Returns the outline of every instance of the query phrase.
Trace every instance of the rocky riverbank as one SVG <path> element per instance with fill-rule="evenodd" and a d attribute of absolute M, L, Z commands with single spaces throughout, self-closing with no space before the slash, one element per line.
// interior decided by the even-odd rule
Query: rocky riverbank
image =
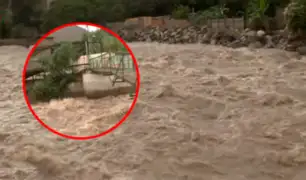
<path fill-rule="evenodd" d="M 296 51 L 303 55 L 306 55 L 306 39 L 301 37 L 293 36 L 288 33 L 284 30 L 275 31 L 270 33 L 261 30 L 257 31 L 246 29 L 244 31 L 240 31 L 233 29 L 213 30 L 204 26 L 202 27 L 190 26 L 183 28 L 179 27 L 173 28 L 163 28 L 157 27 L 151 28 L 147 28 L 140 30 L 121 29 L 117 32 L 122 38 L 128 42 L 140 42 L 144 41 L 149 42 L 155 42 L 172 44 L 185 43 L 199 43 L 206 44 L 221 45 L 234 48 L 245 47 L 247 46 L 253 48 L 277 48 L 286 50 L 291 51 Z"/>

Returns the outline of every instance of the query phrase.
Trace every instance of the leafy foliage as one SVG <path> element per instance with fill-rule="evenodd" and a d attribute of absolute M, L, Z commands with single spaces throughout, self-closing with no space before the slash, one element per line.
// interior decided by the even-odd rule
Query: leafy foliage
<path fill-rule="evenodd" d="M 100 24 L 104 24 L 107 22 L 123 21 L 127 18 L 141 16 L 160 16 L 172 14 L 175 18 L 187 18 L 191 8 L 194 13 L 189 15 L 197 21 L 202 21 L 209 16 L 216 16 L 221 18 L 222 14 L 217 15 L 210 12 L 220 10 L 220 5 L 226 4 L 229 9 L 227 13 L 228 17 L 236 16 L 238 11 L 245 10 L 247 1 L 253 1 L 256 5 L 253 15 L 255 16 L 260 14 L 257 8 L 262 9 L 258 2 L 265 2 L 260 0 L 233 0 L 166 0 L 168 1 L 162 0 L 53 0 L 49 10 L 43 13 L 44 9 L 40 2 L 43 0 L 19 0 L 17 1 L 12 1 L 12 8 L 14 24 L 23 24 L 26 26 L 38 27 L 39 23 L 43 33 L 46 32 L 53 28 L 66 23 L 81 21 L 85 21 Z M 285 6 L 289 0 L 269 0 L 270 4 Z M 10 0 L 3 0 L 0 4 L 3 8 L 7 8 Z M 273 11 L 273 7 L 269 9 L 265 11 Z"/>
<path fill-rule="evenodd" d="M 264 28 L 265 30 L 269 30 L 268 23 L 268 18 L 266 15 L 266 13 L 270 5 L 270 4 L 269 0 L 250 0 L 248 4 L 247 12 L 247 16 L 249 21 L 252 25 L 251 24 L 251 28 L 256 29 L 260 29 Z"/>
<path fill-rule="evenodd" d="M 189 15 L 190 11 L 190 8 L 187 6 L 180 5 L 176 7 L 172 13 L 172 17 L 176 19 L 187 19 Z"/>
<path fill-rule="evenodd" d="M 68 84 L 76 80 L 75 72 L 71 66 L 72 62 L 76 60 L 77 53 L 74 49 L 71 43 L 62 43 L 59 48 L 56 49 L 52 56 L 48 56 L 42 57 L 38 60 L 46 72 L 50 72 L 45 75 L 43 80 L 35 83 L 31 91 L 35 95 L 36 99 L 41 100 L 49 100 L 53 98 L 58 98 L 62 97 L 67 90 Z"/>
<path fill-rule="evenodd" d="M 90 22 L 100 24 L 101 22 L 123 20 L 126 16 L 126 12 L 127 10 L 123 0 L 64 0 L 66 1 L 60 0 L 55 0 L 51 5 L 50 9 L 45 13 L 43 17 L 44 21 L 42 25 L 43 31 L 48 31 L 51 29 L 63 24 L 73 22 Z"/>
<path fill-rule="evenodd" d="M 0 28 L 0 38 L 6 38 L 10 37 L 10 31 L 12 24 L 12 12 L 8 10 L 4 10 L 1 15 Z"/>
<path fill-rule="evenodd" d="M 4 0 L 0 2 L 0 9 L 8 9 L 8 2 L 12 2 L 11 17 L 12 26 L 20 24 L 37 28 L 39 27 L 45 32 L 62 24 L 79 21 L 85 21 L 100 24 L 106 24 L 105 22 L 123 21 L 127 18 L 141 16 L 159 16 L 172 14 L 173 17 L 180 19 L 186 19 L 187 17 L 198 24 L 204 23 L 209 18 L 221 18 L 225 16 L 222 6 L 224 3 L 228 7 L 226 15 L 229 17 L 237 16 L 238 12 L 244 11 L 243 15 L 248 17 L 249 21 L 254 23 L 256 27 L 264 28 L 268 28 L 269 24 L 267 20 L 267 14 L 272 16 L 275 6 L 285 7 L 291 0 L 204 0 L 152 0 L 53 0 L 49 10 L 43 13 L 44 9 L 40 4 L 41 0 L 24 0 L 14 1 Z M 289 28 L 293 31 L 304 28 L 304 6 L 305 0 L 292 0 L 287 12 L 286 16 Z M 9 36 L 15 34 L 7 32 L 12 28 L 7 22 L 6 25 L 2 25 L 2 36 Z M 190 9 L 192 9 L 192 13 L 190 15 Z"/>
<path fill-rule="evenodd" d="M 287 26 L 289 30 L 295 33 L 299 32 L 300 33 L 306 33 L 306 0 L 292 0 L 292 1 L 287 7 L 285 12 L 285 16 L 287 21 Z"/>
<path fill-rule="evenodd" d="M 217 6 L 213 6 L 209 8 L 208 9 L 203 11 L 199 11 L 198 13 L 192 14 L 191 15 L 189 18 L 193 23 L 198 24 L 204 24 L 210 19 L 218 19 L 223 18 L 227 15 L 225 15 L 228 11 L 229 9 L 225 7 L 224 3 L 223 5 Z"/>

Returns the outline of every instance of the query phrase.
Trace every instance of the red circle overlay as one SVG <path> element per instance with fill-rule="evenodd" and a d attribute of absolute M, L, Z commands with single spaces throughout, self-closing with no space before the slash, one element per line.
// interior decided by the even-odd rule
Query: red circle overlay
<path fill-rule="evenodd" d="M 113 131 L 121 125 L 128 117 L 134 108 L 138 98 L 140 86 L 140 74 L 139 69 L 136 58 L 135 57 L 132 51 L 127 44 L 120 36 L 109 29 L 99 25 L 87 22 L 76 22 L 74 23 L 70 23 L 62 25 L 53 29 L 40 38 L 31 49 L 28 55 L 23 68 L 22 77 L 22 87 L 25 100 L 27 105 L 29 109 L 33 115 L 38 121 L 40 124 L 51 132 L 57 135 L 61 136 L 65 138 L 77 140 L 87 140 L 96 138 L 101 137 L 108 134 Z M 136 75 L 136 90 L 134 99 L 128 111 L 120 121 L 116 124 L 107 130 L 99 134 L 90 136 L 73 136 L 64 134 L 55 130 L 43 122 L 38 116 L 33 109 L 29 101 L 26 91 L 26 78 L 25 78 L 27 66 L 30 59 L 35 50 L 40 43 L 50 35 L 55 32 L 61 29 L 71 26 L 76 26 L 78 25 L 87 25 L 96 27 L 101 29 L 107 32 L 117 38 L 125 47 L 129 52 L 132 58 L 135 67 Z"/>

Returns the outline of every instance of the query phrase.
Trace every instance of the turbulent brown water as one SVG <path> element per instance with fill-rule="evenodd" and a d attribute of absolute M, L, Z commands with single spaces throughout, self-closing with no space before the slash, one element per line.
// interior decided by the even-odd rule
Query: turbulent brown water
<path fill-rule="evenodd" d="M 137 57 L 143 57 L 140 63 L 141 69 L 141 84 L 140 97 L 134 110 L 126 122 L 111 134 L 101 138 L 89 141 L 74 141 L 61 138 L 44 129 L 32 116 L 25 104 L 21 90 L 21 71 L 28 50 L 19 47 L 0 47 L 1 92 L 0 161 L 0 180 L 22 179 L 41 180 L 149 180 L 260 180 L 304 180 L 306 175 L 306 57 L 298 58 L 292 53 L 272 49 L 250 50 L 245 48 L 235 49 L 204 45 L 176 45 L 133 43 L 130 45 Z M 80 106 L 79 112 L 98 102 L 81 99 L 73 100 L 65 100 L 65 108 Z M 85 117 L 91 118 L 97 114 L 83 112 Z M 64 102 L 53 102 L 59 105 Z M 77 119 L 71 119 L 75 124 Z"/>
<path fill-rule="evenodd" d="M 48 103 L 40 103 L 33 106 L 34 111 L 40 118 L 45 123 L 49 126 L 56 130 L 60 132 L 68 135 L 79 136 L 85 136 L 96 135 L 101 133 L 107 130 L 116 124 L 128 111 L 131 105 L 132 101 L 127 94 L 126 96 L 108 97 L 99 99 L 91 100 L 84 98 L 69 98 L 62 100 L 55 100 Z"/>

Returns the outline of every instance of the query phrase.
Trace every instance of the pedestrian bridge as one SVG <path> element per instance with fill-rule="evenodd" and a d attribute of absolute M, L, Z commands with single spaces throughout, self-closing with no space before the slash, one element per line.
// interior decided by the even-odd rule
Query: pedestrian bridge
<path fill-rule="evenodd" d="M 71 65 L 73 70 L 77 73 L 81 74 L 88 73 L 99 74 L 105 76 L 111 76 L 114 78 L 110 78 L 113 86 L 119 82 L 127 82 L 131 84 L 136 84 L 136 76 L 135 67 L 134 63 L 130 54 L 126 52 L 122 52 L 110 53 L 104 52 L 100 53 L 85 55 L 81 56 L 75 63 Z M 44 69 L 37 60 L 34 59 L 29 61 L 26 71 L 25 75 L 27 79 L 38 79 L 42 78 L 42 75 L 48 73 L 44 71 Z"/>

